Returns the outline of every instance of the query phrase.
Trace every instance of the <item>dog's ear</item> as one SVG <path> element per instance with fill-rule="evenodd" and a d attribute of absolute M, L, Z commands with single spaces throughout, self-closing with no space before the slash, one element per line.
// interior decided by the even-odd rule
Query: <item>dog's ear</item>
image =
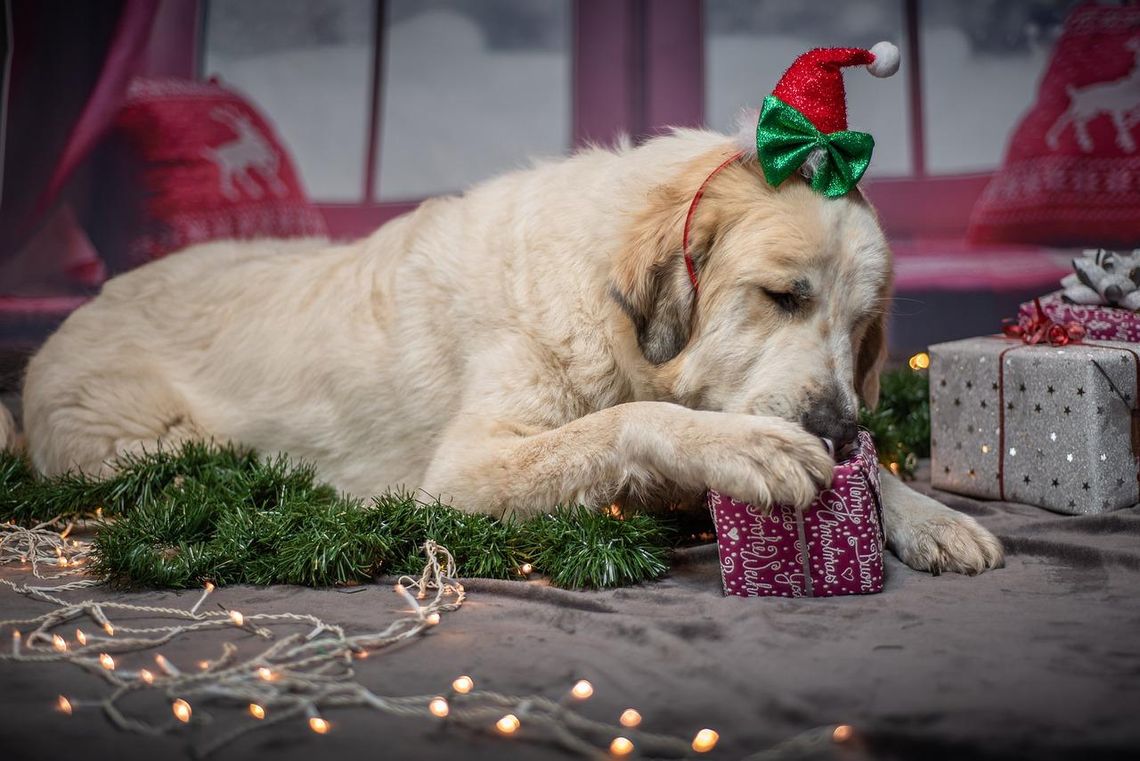
<path fill-rule="evenodd" d="M 857 354 L 855 381 L 856 390 L 865 406 L 873 410 L 878 406 L 880 391 L 880 374 L 888 355 L 885 324 L 885 317 L 879 314 L 870 325 L 864 335 Z"/>
<path fill-rule="evenodd" d="M 694 316 L 694 288 L 688 276 L 682 249 L 683 226 L 694 187 L 685 191 L 689 183 L 679 181 L 660 186 L 650 193 L 645 209 L 633 219 L 611 275 L 610 294 L 633 324 L 641 353 L 653 364 L 662 364 L 676 357 L 689 342 Z M 699 206 L 690 233 L 690 252 L 699 264 L 708 248 L 709 235 L 706 229 L 714 215 Z"/>

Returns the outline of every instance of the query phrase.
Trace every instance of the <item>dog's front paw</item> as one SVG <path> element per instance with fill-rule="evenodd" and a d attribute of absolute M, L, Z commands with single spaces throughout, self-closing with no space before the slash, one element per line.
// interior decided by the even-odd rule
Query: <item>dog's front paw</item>
<path fill-rule="evenodd" d="M 912 568 L 937 574 L 945 571 L 974 575 L 1003 566 L 1005 553 L 998 539 L 971 517 L 952 510 L 922 495 L 908 489 L 909 494 L 893 496 L 894 500 L 902 500 L 904 505 L 886 503 L 886 532 L 888 544 L 902 561 Z"/>
<path fill-rule="evenodd" d="M 722 429 L 721 434 L 702 448 L 705 457 L 703 477 L 708 486 L 738 499 L 763 507 L 784 504 L 801 508 L 809 506 L 820 490 L 831 484 L 834 462 L 819 439 L 803 430 L 799 425 L 775 418 L 717 413 L 715 420 Z"/>

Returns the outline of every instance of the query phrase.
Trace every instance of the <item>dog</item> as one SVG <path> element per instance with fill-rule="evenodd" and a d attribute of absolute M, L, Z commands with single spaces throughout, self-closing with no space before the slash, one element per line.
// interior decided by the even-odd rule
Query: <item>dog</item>
<path fill-rule="evenodd" d="M 43 473 L 109 473 L 111 458 L 193 439 L 228 441 L 313 462 L 321 477 L 347 493 L 369 496 L 400 485 L 420 488 L 465 511 L 525 516 L 565 504 L 650 506 L 697 503 L 708 487 L 754 503 L 806 506 L 829 481 L 834 461 L 820 437 L 842 444 L 855 438 L 858 400 L 875 405 L 886 349 L 884 324 L 891 286 L 891 254 L 872 207 L 858 191 L 837 199 L 823 198 L 798 177 L 770 187 L 753 157 L 733 162 L 710 181 L 691 219 L 692 260 L 700 279 L 699 294 L 689 280 L 681 251 L 682 230 L 693 194 L 713 169 L 738 150 L 735 137 L 704 130 L 677 130 L 634 147 L 595 148 L 486 181 L 462 195 L 432 199 L 359 241 L 343 245 L 268 240 L 203 244 L 112 279 L 98 297 L 72 314 L 29 363 L 24 390 L 26 438 L 31 460 Z M 882 492 L 887 543 L 904 562 L 916 569 L 974 574 L 1002 565 L 1002 545 L 976 521 L 914 491 L 884 470 Z"/>

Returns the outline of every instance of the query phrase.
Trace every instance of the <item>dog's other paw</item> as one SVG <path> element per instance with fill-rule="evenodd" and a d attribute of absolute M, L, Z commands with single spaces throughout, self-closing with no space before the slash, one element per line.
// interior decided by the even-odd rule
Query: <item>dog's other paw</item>
<path fill-rule="evenodd" d="M 998 539 L 971 517 L 957 512 L 913 490 L 890 477 L 884 479 L 884 506 L 887 544 L 905 564 L 917 570 L 928 571 L 936 575 L 944 571 L 973 575 L 1004 565 L 1004 551 Z"/>

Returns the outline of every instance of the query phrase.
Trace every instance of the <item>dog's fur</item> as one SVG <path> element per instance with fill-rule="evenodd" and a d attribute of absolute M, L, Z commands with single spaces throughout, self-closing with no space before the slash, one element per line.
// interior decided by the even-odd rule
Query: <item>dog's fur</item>
<path fill-rule="evenodd" d="M 883 322 L 890 284 L 890 253 L 872 209 L 858 193 L 827 200 L 796 178 L 773 190 L 751 160 L 738 161 L 713 179 L 694 217 L 693 244 L 701 291 L 695 297 L 679 249 L 689 200 L 710 171 L 737 149 L 730 138 L 707 131 L 679 131 L 636 148 L 597 149 L 488 181 L 460 197 L 434 199 L 350 246 L 271 241 L 209 244 L 157 261 L 109 282 L 99 297 L 73 314 L 30 363 L 24 392 L 28 446 L 34 465 L 49 474 L 74 468 L 102 474 L 110 457 L 192 438 L 236 441 L 266 452 L 283 451 L 316 464 L 322 477 L 354 495 L 371 495 L 397 485 L 421 488 L 471 512 L 528 514 L 570 501 L 602 506 L 618 499 L 644 504 L 696 501 L 707 485 L 753 502 L 807 505 L 830 477 L 832 462 L 818 436 L 851 437 L 858 397 L 874 405 L 885 347 Z M 1001 544 L 975 521 L 920 495 L 884 472 L 884 504 L 888 542 L 913 568 L 977 573 L 1002 563 Z"/>

